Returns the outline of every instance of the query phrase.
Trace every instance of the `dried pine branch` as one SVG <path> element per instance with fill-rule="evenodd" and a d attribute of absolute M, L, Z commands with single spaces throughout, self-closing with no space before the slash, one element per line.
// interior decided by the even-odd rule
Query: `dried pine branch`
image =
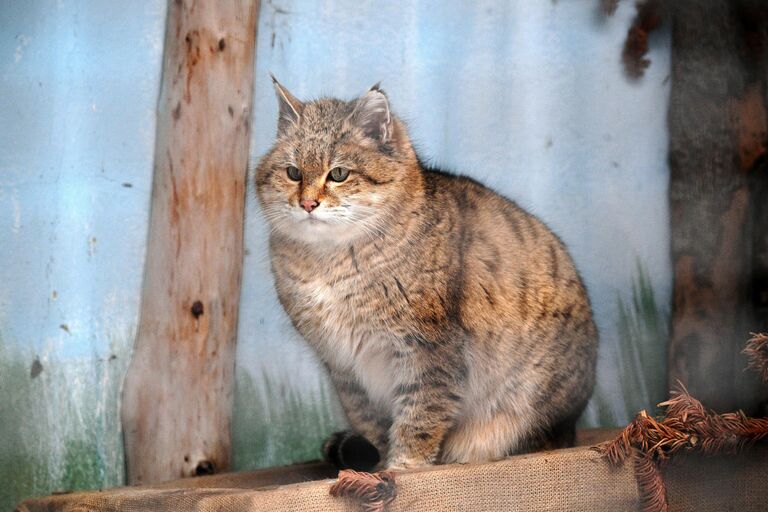
<path fill-rule="evenodd" d="M 698 445 L 698 449 L 705 453 L 736 453 L 753 443 L 768 438 L 768 418 L 749 418 L 741 411 L 719 414 L 707 409 L 696 399 L 689 394 L 682 384 L 678 383 L 678 388 L 672 392 L 672 398 L 658 405 L 667 408 L 665 422 L 671 424 L 676 421 L 680 424 L 678 428 L 687 431 L 696 441 L 693 446 Z"/>
<path fill-rule="evenodd" d="M 622 55 L 626 73 L 633 78 L 641 78 L 651 61 L 647 58 L 649 33 L 660 26 L 662 19 L 662 0 L 646 0 L 636 4 L 637 14 L 628 31 Z"/>
<path fill-rule="evenodd" d="M 696 436 L 677 427 L 681 422 L 669 421 L 660 421 L 650 416 L 643 409 L 635 418 L 614 440 L 598 445 L 595 449 L 603 454 L 612 464 L 617 465 L 634 454 L 635 450 L 652 455 L 658 460 L 664 461 L 673 453 L 680 449 L 693 447 L 698 441 Z"/>
<path fill-rule="evenodd" d="M 666 498 L 665 487 L 659 465 L 650 454 L 635 450 L 634 459 L 634 468 L 638 489 L 640 504 L 640 508 L 642 512 L 668 512 L 669 509 Z"/>
<path fill-rule="evenodd" d="M 375 474 L 350 470 L 343 470 L 339 473 L 337 482 L 330 488 L 330 494 L 335 497 L 348 497 L 358 502 L 364 512 L 384 512 L 387 505 L 396 498 L 396 490 L 394 474 L 389 472 L 381 472 Z"/>
<path fill-rule="evenodd" d="M 693 425 L 705 420 L 707 416 L 707 411 L 701 402 L 691 396 L 683 384 L 678 380 L 675 388 L 670 393 L 671 398 L 664 402 L 659 403 L 658 406 L 666 409 L 666 419 L 674 419 L 685 425 Z"/>
<path fill-rule="evenodd" d="M 761 376 L 764 382 L 768 383 L 768 335 L 764 333 L 757 334 L 752 332 L 753 337 L 749 340 L 743 353 L 747 355 L 749 359 L 748 368 L 757 371 Z"/>
<path fill-rule="evenodd" d="M 741 411 L 719 414 L 705 408 L 701 402 L 693 397 L 679 381 L 670 399 L 657 405 L 665 409 L 664 418 L 655 419 L 642 410 L 629 425 L 613 440 L 594 447 L 613 465 L 618 465 L 628 458 L 632 458 L 643 512 L 666 512 L 668 508 L 660 467 L 676 452 L 682 449 L 700 451 L 707 454 L 724 453 L 736 453 L 755 442 L 768 439 L 768 418 L 749 418 Z"/>
<path fill-rule="evenodd" d="M 635 419 L 628 424 L 616 438 L 612 440 L 593 447 L 592 449 L 602 453 L 605 458 L 607 458 L 612 465 L 617 466 L 624 462 L 624 460 L 633 453 L 633 446 L 640 442 L 638 419 Z"/>

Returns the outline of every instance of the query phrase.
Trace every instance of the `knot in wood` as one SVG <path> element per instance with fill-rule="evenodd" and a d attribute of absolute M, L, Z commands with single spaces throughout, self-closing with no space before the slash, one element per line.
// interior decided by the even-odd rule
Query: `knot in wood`
<path fill-rule="evenodd" d="M 201 460 L 197 465 L 195 469 L 195 475 L 198 476 L 211 475 L 215 473 L 215 468 L 214 464 L 210 461 L 206 460 Z"/>
<path fill-rule="evenodd" d="M 199 299 L 192 304 L 191 310 L 191 314 L 197 319 L 204 314 L 204 306 L 203 304 Z"/>

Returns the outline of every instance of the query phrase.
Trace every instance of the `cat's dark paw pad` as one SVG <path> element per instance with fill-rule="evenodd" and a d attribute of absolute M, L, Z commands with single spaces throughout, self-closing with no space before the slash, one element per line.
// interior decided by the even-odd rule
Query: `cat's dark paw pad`
<path fill-rule="evenodd" d="M 336 456 L 343 439 L 346 436 L 353 433 L 350 431 L 337 431 L 330 435 L 323 444 L 322 449 L 323 458 L 325 461 L 338 467 Z"/>
<path fill-rule="evenodd" d="M 358 471 L 372 471 L 380 461 L 380 455 L 375 446 L 362 436 L 350 430 L 333 433 L 323 445 L 323 455 L 326 461 L 340 469 L 350 469 Z"/>

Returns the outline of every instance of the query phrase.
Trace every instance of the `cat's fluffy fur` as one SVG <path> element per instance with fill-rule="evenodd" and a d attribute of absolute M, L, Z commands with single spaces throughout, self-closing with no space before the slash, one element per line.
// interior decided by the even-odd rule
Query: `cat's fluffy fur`
<path fill-rule="evenodd" d="M 315 350 L 328 369 L 352 428 L 379 448 L 385 467 L 407 467 L 438 463 L 480 461 L 548 446 L 563 446 L 573 443 L 574 425 L 592 392 L 598 339 L 586 290 L 562 242 L 539 220 L 505 198 L 470 179 L 425 168 L 417 158 L 403 123 L 391 113 L 387 97 L 376 85 L 360 98 L 348 102 L 329 98 L 302 103 L 275 81 L 280 107 L 277 141 L 257 166 L 256 183 L 261 206 L 271 226 L 270 247 L 272 267 L 279 299 L 297 329 Z M 350 171 L 347 179 L 339 184 L 326 177 L 337 166 Z M 294 165 L 302 174 L 301 181 L 290 180 L 286 168 Z M 320 203 L 310 214 L 300 205 L 312 199 Z"/>

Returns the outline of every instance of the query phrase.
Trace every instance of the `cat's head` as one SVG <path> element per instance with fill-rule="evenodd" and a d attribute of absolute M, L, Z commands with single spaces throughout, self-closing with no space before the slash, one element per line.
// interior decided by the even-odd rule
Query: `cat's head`
<path fill-rule="evenodd" d="M 404 126 L 391 112 L 387 97 L 377 84 L 356 100 L 346 101 L 330 98 L 301 102 L 273 78 L 279 105 L 277 141 L 259 163 L 256 174 L 256 187 L 262 209 L 274 233 L 311 244 L 328 246 L 348 242 L 362 236 L 376 236 L 394 222 L 398 212 L 407 208 L 422 186 L 418 163 Z"/>

